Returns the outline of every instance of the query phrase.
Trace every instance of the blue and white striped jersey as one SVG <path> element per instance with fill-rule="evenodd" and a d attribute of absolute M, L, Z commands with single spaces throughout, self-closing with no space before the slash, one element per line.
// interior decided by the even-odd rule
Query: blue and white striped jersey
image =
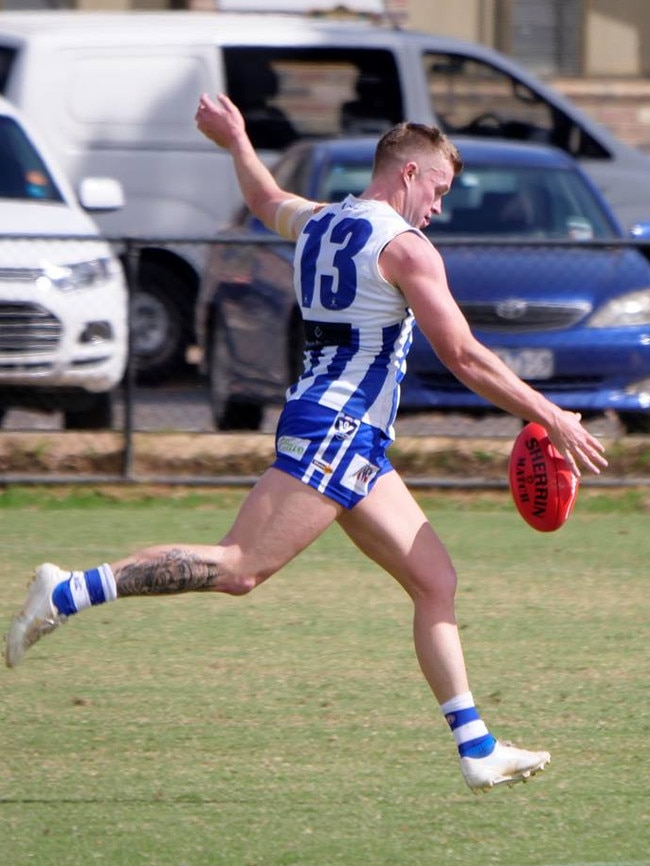
<path fill-rule="evenodd" d="M 399 385 L 406 370 L 406 357 L 412 341 L 413 317 L 401 292 L 382 277 L 378 264 L 380 253 L 391 239 L 406 231 L 417 231 L 386 203 L 348 196 L 344 201 L 324 208 L 307 222 L 298 238 L 295 255 L 294 286 L 305 324 L 306 346 L 304 372 L 287 393 L 287 400 L 308 399 L 335 410 L 344 411 L 394 438 L 393 424 L 399 401 Z"/>

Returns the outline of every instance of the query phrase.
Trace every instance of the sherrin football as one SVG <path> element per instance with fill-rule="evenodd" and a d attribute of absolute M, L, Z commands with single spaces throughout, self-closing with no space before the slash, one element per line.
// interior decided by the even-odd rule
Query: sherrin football
<path fill-rule="evenodd" d="M 568 463 L 551 443 L 545 429 L 539 424 L 531 422 L 524 426 L 514 441 L 509 460 L 508 470 L 510 490 L 516 506 L 523 519 L 533 528 L 543 533 L 558 530 L 566 521 L 571 513 L 578 495 L 579 479 L 572 473 Z"/>

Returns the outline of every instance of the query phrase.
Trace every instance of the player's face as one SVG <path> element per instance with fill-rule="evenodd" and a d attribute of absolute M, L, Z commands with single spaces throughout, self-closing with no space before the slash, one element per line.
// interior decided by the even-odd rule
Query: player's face
<path fill-rule="evenodd" d="M 403 215 L 411 225 L 423 229 L 428 226 L 433 215 L 441 214 L 442 206 L 442 198 L 449 192 L 454 176 L 454 168 L 447 159 L 433 159 L 429 157 L 409 164 L 406 171 L 407 187 L 406 209 Z"/>

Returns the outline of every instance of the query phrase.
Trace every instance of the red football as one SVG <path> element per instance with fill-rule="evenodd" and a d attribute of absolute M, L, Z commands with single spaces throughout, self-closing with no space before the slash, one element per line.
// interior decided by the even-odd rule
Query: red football
<path fill-rule="evenodd" d="M 572 473 L 568 463 L 551 443 L 545 430 L 539 423 L 527 423 L 515 439 L 509 460 L 508 470 L 510 490 L 519 513 L 530 526 L 541 532 L 555 531 L 565 523 L 571 513 L 578 495 L 579 479 Z"/>

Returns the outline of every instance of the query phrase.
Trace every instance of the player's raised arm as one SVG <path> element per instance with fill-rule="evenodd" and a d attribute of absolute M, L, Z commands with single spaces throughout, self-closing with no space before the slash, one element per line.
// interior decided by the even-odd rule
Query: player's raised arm
<path fill-rule="evenodd" d="M 244 118 L 235 104 L 224 94 L 219 94 L 214 101 L 206 94 L 202 94 L 195 118 L 199 131 L 217 145 L 229 151 L 233 160 L 241 192 L 248 207 L 268 228 L 291 240 L 295 240 L 304 223 L 320 206 L 280 188 L 271 173 L 258 156 L 246 132 Z"/>

